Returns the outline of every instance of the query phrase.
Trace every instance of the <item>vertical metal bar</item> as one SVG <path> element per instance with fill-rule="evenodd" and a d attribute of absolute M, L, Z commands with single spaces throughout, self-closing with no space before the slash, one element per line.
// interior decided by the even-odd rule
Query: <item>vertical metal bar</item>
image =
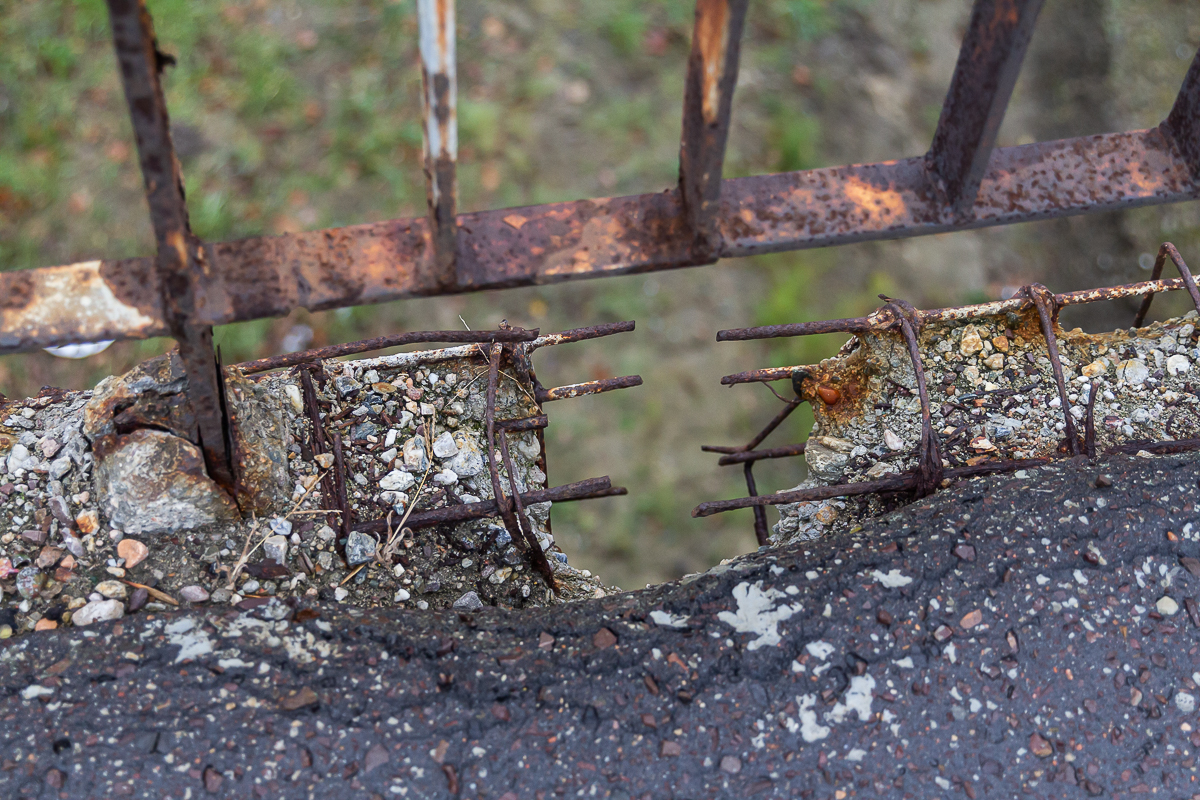
<path fill-rule="evenodd" d="M 1151 280 L 1156 281 L 1160 279 L 1166 258 L 1170 257 L 1180 273 L 1181 279 L 1199 314 L 1200 312 L 1200 291 L 1190 271 L 1178 251 L 1171 242 L 1161 244 L 1153 269 Z M 1142 326 L 1155 295 L 1151 291 L 1145 297 L 1134 320 L 1133 327 L 1138 328 Z"/>
<path fill-rule="evenodd" d="M 926 157 L 926 167 L 956 217 L 966 216 L 974 205 L 980 184 L 996 141 L 997 135 L 1043 0 L 976 0 L 931 147 Z"/>
<path fill-rule="evenodd" d="M 540 549 L 536 541 L 530 541 L 525 538 L 523 530 L 518 523 L 509 500 L 505 496 L 501 487 L 498 468 L 496 463 L 495 404 L 498 386 L 500 361 L 503 347 L 500 343 L 493 343 L 488 350 L 489 368 L 485 412 L 486 438 L 486 455 L 493 492 L 499 513 L 512 540 L 518 546 L 523 542 L 526 549 Z"/>
<path fill-rule="evenodd" d="M 456 112 L 455 0 L 418 0 L 419 40 L 423 85 L 423 112 L 426 189 L 436 283 L 439 288 L 453 287 L 456 282 L 456 249 L 457 245 L 456 198 L 457 121 Z"/>
<path fill-rule="evenodd" d="M 211 327 L 193 324 L 194 315 L 203 308 L 205 288 L 211 269 L 203 245 L 190 229 L 180 166 L 172 146 L 167 109 L 159 77 L 162 67 L 174 61 L 158 51 L 152 22 L 143 0 L 108 0 L 115 48 L 134 130 L 157 246 L 157 268 L 161 282 L 163 303 L 171 333 L 178 341 L 180 354 L 188 376 L 188 397 L 197 422 L 197 435 L 210 477 L 232 493 L 235 484 L 230 454 L 229 433 L 218 369 L 213 350 Z"/>
<path fill-rule="evenodd" d="M 1057 343 L 1055 328 L 1059 309 L 1054 294 L 1043 285 L 1034 283 L 1024 288 L 1025 293 L 1034 304 L 1038 313 L 1042 331 L 1047 343 L 1047 354 L 1052 366 L 1052 370 L 1057 386 L 1064 423 L 1064 433 L 1072 455 L 1081 455 L 1081 450 L 1070 409 L 1070 404 L 1066 389 L 1064 375 Z"/>
<path fill-rule="evenodd" d="M 546 390 L 538 378 L 530 356 L 535 347 L 531 344 L 514 344 L 511 348 L 513 367 L 521 382 L 531 385 L 534 390 L 535 397 Z M 539 454 L 535 463 L 545 476 L 546 486 L 550 485 L 549 481 L 545 430 L 544 426 L 534 429 L 539 445 Z M 552 518 L 548 516 L 545 524 L 548 533 L 553 537 Z M 632 330 L 632 323 L 617 323 L 612 325 L 628 326 L 626 330 Z M 592 332 L 607 326 L 595 326 Z M 572 332 L 562 332 L 568 335 Z"/>
<path fill-rule="evenodd" d="M 920 402 L 922 431 L 918 449 L 917 492 L 921 497 L 933 493 L 943 480 L 943 469 L 937 434 L 932 427 L 931 406 L 917 336 L 917 332 L 922 324 L 921 313 L 909 303 L 880 295 L 888 304 L 887 308 L 892 309 L 907 347 L 914 372 Z"/>
<path fill-rule="evenodd" d="M 346 482 L 347 474 L 342 441 L 340 434 L 335 432 L 331 435 L 332 448 L 334 459 L 334 485 L 336 497 L 334 498 L 338 505 L 340 522 L 341 537 L 348 537 L 353 520 L 351 518 L 352 513 L 348 501 L 347 486 Z M 417 502 L 415 497 L 413 503 Z"/>
<path fill-rule="evenodd" d="M 697 0 L 693 38 L 686 79 L 680 158 L 679 188 L 687 223 L 699 246 L 709 250 L 716 248 L 712 226 L 720 197 L 723 164 L 730 122 L 732 97 L 737 80 L 740 44 L 748 0 Z"/>
<path fill-rule="evenodd" d="M 1200 180 L 1200 50 L 1198 50 L 1185 77 L 1172 109 L 1160 128 L 1165 129 L 1170 135 L 1194 176 Z"/>
<path fill-rule="evenodd" d="M 508 431 L 500 430 L 499 436 L 502 458 L 508 477 L 517 522 L 527 542 L 531 542 L 530 553 L 531 561 L 542 574 L 550 588 L 557 594 L 558 590 L 553 571 L 532 527 L 532 523 L 525 510 L 516 479 L 516 466 L 511 456 L 507 441 Z"/>
<path fill-rule="evenodd" d="M 769 532 L 765 510 L 762 506 L 753 506 L 754 518 L 754 529 L 757 543 L 760 547 L 769 544 Z M 756 484 L 753 474 L 754 461 L 747 461 L 744 465 L 744 475 L 746 482 L 749 496 L 753 497 L 758 495 Z"/>

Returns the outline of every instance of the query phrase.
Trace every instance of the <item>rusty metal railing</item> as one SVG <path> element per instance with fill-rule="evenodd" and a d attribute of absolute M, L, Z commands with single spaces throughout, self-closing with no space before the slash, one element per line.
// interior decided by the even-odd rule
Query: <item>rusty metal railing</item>
<path fill-rule="evenodd" d="M 692 48 L 688 59 L 678 185 L 674 191 L 458 214 L 455 179 L 457 147 L 454 0 L 418 1 L 428 216 L 220 243 L 201 243 L 190 230 L 178 161 L 173 151 L 159 74 L 173 60 L 159 51 L 144 0 L 108 0 L 116 50 L 134 127 L 158 248 L 157 257 L 103 260 L 0 273 L 0 354 L 69 343 L 173 335 L 180 343 L 206 460 L 214 477 L 231 484 L 223 393 L 211 343 L 212 325 L 285 315 L 297 307 L 320 310 L 394 300 L 707 264 L 728 257 L 922 235 L 1200 198 L 1200 52 L 1194 59 L 1168 118 L 1156 128 L 996 149 L 995 138 L 1043 0 L 977 0 L 930 150 L 924 157 L 725 180 L 721 176 L 748 0 L 697 0 Z"/>

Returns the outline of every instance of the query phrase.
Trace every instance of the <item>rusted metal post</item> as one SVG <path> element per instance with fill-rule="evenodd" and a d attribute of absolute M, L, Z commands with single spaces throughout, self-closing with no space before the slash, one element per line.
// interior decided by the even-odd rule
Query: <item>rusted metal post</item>
<path fill-rule="evenodd" d="M 967 217 L 974 205 L 984 175 L 1043 0 L 978 0 L 975 4 L 926 163 L 931 178 L 945 197 L 953 218 Z"/>
<path fill-rule="evenodd" d="M 1173 141 L 1180 154 L 1190 167 L 1193 177 L 1200 179 L 1200 51 L 1198 51 L 1190 66 L 1172 109 L 1164 122 L 1160 127 Z"/>
<path fill-rule="evenodd" d="M 455 0 L 418 0 L 419 42 L 423 84 L 424 154 L 430 237 L 437 288 L 445 290 L 456 285 L 457 244 L 456 199 L 457 122 L 456 111 Z"/>
<path fill-rule="evenodd" d="M 713 227 L 721 190 L 723 161 L 730 124 L 732 98 L 737 79 L 740 44 L 748 0 L 697 0 L 693 38 L 686 79 L 680 158 L 679 190 L 688 227 L 702 251 L 713 251 L 718 243 Z"/>
<path fill-rule="evenodd" d="M 190 230 L 180 166 L 173 148 L 166 105 L 159 77 L 164 66 L 174 61 L 158 50 L 152 22 L 143 0 L 108 0 L 114 43 L 133 126 L 157 245 L 157 271 L 161 286 L 163 309 L 168 329 L 177 340 L 188 378 L 188 396 L 197 424 L 197 436 L 210 477 L 233 494 L 235 478 L 231 461 L 224 393 L 213 348 L 211 326 L 195 324 L 194 319 L 203 310 L 206 285 L 213 270 L 202 243 Z"/>

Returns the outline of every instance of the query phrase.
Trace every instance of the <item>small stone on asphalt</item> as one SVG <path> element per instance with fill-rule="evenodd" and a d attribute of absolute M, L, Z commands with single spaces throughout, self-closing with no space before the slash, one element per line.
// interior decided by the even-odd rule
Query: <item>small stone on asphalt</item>
<path fill-rule="evenodd" d="M 484 605 L 476 592 L 473 590 L 465 593 L 453 603 L 453 608 L 457 610 L 470 611 L 475 611 L 481 609 Z"/>
<path fill-rule="evenodd" d="M 209 592 L 202 587 L 194 584 L 180 588 L 180 596 L 185 600 L 192 603 L 199 603 L 206 602 L 210 597 Z"/>
<path fill-rule="evenodd" d="M 124 607 L 120 600 L 110 599 L 90 602 L 72 613 L 71 621 L 76 626 L 85 626 L 99 622 L 118 619 L 124 616 Z"/>

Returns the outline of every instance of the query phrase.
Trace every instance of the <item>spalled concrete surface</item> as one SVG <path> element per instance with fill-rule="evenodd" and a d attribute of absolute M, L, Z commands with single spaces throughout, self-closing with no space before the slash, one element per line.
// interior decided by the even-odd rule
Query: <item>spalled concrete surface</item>
<path fill-rule="evenodd" d="M 522 612 L 351 613 L 335 607 L 140 615 L 82 630 L 43 633 L 0 644 L 0 797 L 524 798 L 583 797 L 975 797 L 1194 796 L 1200 732 L 1200 615 L 1193 600 L 1200 591 L 1200 514 L 1196 507 L 1200 463 L 1194 457 L 1121 458 L 1100 466 L 1078 463 L 968 482 L 898 512 L 849 537 L 759 553 L 686 582 L 580 604 Z M 1100 472 L 1112 476 L 1112 487 L 1095 488 Z"/>

